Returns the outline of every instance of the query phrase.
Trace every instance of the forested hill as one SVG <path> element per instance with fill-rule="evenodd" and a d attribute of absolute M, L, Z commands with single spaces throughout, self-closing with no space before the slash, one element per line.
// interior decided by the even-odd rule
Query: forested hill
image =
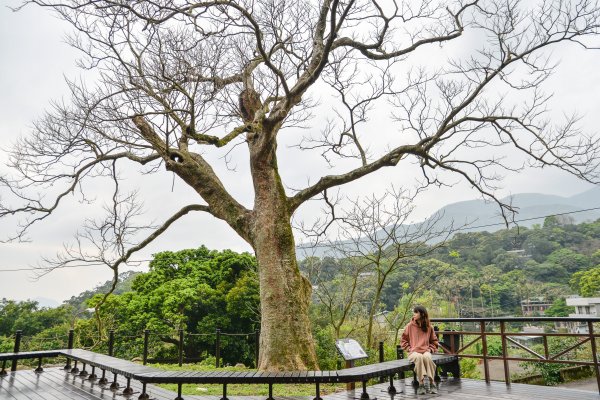
<path fill-rule="evenodd" d="M 515 218 L 521 227 L 529 227 L 543 223 L 543 217 L 549 215 L 568 213 L 570 222 L 577 223 L 597 220 L 600 216 L 600 187 L 595 187 L 585 192 L 569 197 L 565 197 L 535 193 L 521 193 L 502 199 L 504 202 L 512 204 L 519 211 Z M 446 227 L 452 226 L 456 227 L 466 225 L 460 232 L 494 232 L 505 228 L 503 219 L 499 216 L 498 205 L 480 199 L 453 203 L 445 206 L 437 211 L 429 218 L 423 222 L 401 227 L 409 231 L 416 229 L 421 225 L 426 225 L 434 221 L 440 230 Z M 297 249 L 298 258 L 302 259 L 309 256 L 315 256 L 322 257 L 327 255 L 327 246 L 321 246 L 317 248 L 306 245 L 299 245 Z M 591 210 L 581 212 L 581 210 Z"/>
<path fill-rule="evenodd" d="M 377 294 L 377 280 L 387 272 L 381 291 L 379 310 L 394 310 L 408 297 L 414 300 L 426 292 L 428 288 L 434 288 L 435 293 L 427 293 L 428 298 L 422 298 L 417 301 L 448 305 L 443 312 L 465 315 L 520 315 L 520 301 L 539 297 L 551 302 L 564 303 L 564 297 L 573 294 L 592 296 L 600 293 L 600 219 L 591 223 L 572 224 L 566 218 L 548 217 L 542 224 L 527 228 L 523 227 L 493 232 L 475 232 L 459 233 L 439 248 L 430 247 L 427 256 L 402 258 L 402 253 L 411 252 L 409 247 L 398 252 L 390 248 L 364 259 L 358 258 L 337 259 L 329 258 L 306 258 L 301 265 L 321 294 L 328 291 L 342 293 L 345 287 L 351 287 L 352 272 L 360 271 L 354 275 L 364 281 L 373 280 L 361 289 L 365 294 L 365 298 L 356 302 L 367 302 Z"/>
<path fill-rule="evenodd" d="M 103 294 L 107 293 L 112 285 L 112 281 L 109 280 L 93 289 L 85 291 L 76 296 L 73 296 L 64 302 L 66 304 L 72 306 L 76 309 L 81 311 L 88 308 L 87 301 L 99 294 Z M 118 282 L 113 293 L 118 295 L 132 290 L 132 286 L 134 279 L 142 272 L 126 271 L 119 274 Z"/>

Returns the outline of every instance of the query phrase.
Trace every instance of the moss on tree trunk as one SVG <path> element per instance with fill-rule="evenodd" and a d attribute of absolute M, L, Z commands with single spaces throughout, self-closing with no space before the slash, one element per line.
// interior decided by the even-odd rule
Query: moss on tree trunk
<path fill-rule="evenodd" d="M 291 226 L 291 215 L 287 198 L 278 173 L 274 146 L 263 147 L 264 143 L 252 143 L 251 148 L 251 165 L 255 191 L 255 205 L 253 213 L 252 243 L 258 261 L 261 305 L 261 327 L 259 369 L 271 371 L 317 369 L 318 365 L 308 312 L 312 287 L 307 279 L 301 275 L 296 261 L 295 244 Z"/>

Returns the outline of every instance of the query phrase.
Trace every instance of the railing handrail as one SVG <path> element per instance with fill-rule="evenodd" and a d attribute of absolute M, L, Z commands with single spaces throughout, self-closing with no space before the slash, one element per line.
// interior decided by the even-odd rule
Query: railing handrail
<path fill-rule="evenodd" d="M 490 322 L 589 322 L 600 323 L 600 317 L 537 317 L 534 316 L 530 317 L 486 317 L 464 318 L 430 318 L 430 322 L 483 322 L 481 321 Z"/>

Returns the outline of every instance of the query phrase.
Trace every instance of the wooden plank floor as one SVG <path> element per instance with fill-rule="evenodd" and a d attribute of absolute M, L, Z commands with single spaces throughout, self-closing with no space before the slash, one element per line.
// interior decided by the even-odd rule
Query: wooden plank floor
<path fill-rule="evenodd" d="M 118 379 L 122 389 L 115 392 L 110 390 L 107 385 L 103 386 L 67 372 L 60 368 L 47 368 L 40 374 L 25 370 L 14 372 L 0 379 L 0 400 L 89 400 L 93 399 L 136 400 L 141 390 L 141 385 L 133 380 L 134 394 L 128 397 L 123 395 L 122 391 L 126 383 L 124 379 Z M 531 399 L 542 400 L 550 399 L 563 400 L 600 400 L 600 396 L 597 392 L 519 384 L 508 386 L 501 382 L 496 382 L 486 385 L 484 381 L 464 379 L 459 381 L 451 379 L 440 384 L 438 394 L 417 396 L 408 379 L 403 391 L 392 397 L 387 392 L 387 383 L 368 387 L 368 392 L 372 400 L 427 399 L 472 400 L 527 400 Z M 148 384 L 148 392 L 153 400 L 174 400 L 176 393 Z M 360 398 L 360 390 L 355 391 L 347 391 L 321 396 L 326 400 L 356 400 Z M 312 400 L 313 396 L 307 397 L 285 397 L 277 395 L 277 387 L 275 384 L 274 393 L 276 400 Z M 184 400 L 219 400 L 221 396 L 192 396 L 186 395 Z M 230 400 L 265 400 L 263 396 L 230 396 Z M 400 391 L 402 387 L 401 382 L 395 381 L 396 388 Z M 112 376 L 107 377 L 112 381 Z"/>

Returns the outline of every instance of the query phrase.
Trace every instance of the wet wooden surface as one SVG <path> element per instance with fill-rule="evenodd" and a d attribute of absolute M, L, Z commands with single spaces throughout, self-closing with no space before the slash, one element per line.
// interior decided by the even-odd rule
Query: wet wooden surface
<path fill-rule="evenodd" d="M 464 379 L 460 380 L 450 379 L 439 384 L 438 394 L 417 395 L 409 380 L 404 386 L 396 380 L 395 385 L 399 393 L 391 397 L 387 392 L 387 383 L 367 387 L 371 400 L 420 399 L 483 400 L 505 399 L 510 400 L 542 400 L 546 399 L 567 400 L 600 400 L 600 396 L 597 392 L 519 384 L 506 385 L 502 382 L 493 382 L 488 385 L 484 381 Z M 44 372 L 39 374 L 29 370 L 21 370 L 0 378 L 0 400 L 60 400 L 83 399 L 137 399 L 141 391 L 139 382 L 131 381 L 135 393 L 129 397 L 122 394 L 126 380 L 119 376 L 120 389 L 116 391 L 109 390 L 109 385 L 98 385 L 97 381 L 92 381 L 65 371 L 61 368 L 46 368 Z M 152 400 L 174 400 L 177 393 L 148 384 L 148 392 Z M 360 398 L 360 390 L 320 395 L 325 400 L 354 400 Z M 278 385 L 274 385 L 274 397 L 278 400 L 312 400 L 314 396 L 300 397 L 279 396 Z M 219 400 L 221 396 L 196 396 L 184 395 L 185 400 Z M 229 400 L 265 400 L 265 396 L 229 396 Z"/>

